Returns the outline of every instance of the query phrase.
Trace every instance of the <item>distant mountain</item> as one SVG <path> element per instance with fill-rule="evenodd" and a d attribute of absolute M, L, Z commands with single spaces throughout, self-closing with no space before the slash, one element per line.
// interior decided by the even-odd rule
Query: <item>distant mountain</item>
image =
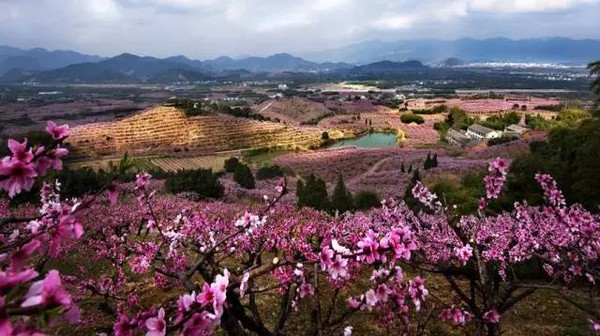
<path fill-rule="evenodd" d="M 518 40 L 513 40 L 505 38 L 496 38 L 480 40 L 467 38 L 450 41 L 436 40 L 380 41 L 368 41 L 350 45 L 339 48 L 301 55 L 306 59 L 317 61 L 337 61 L 353 63 L 369 63 L 383 60 L 402 61 L 413 59 L 429 62 L 438 62 L 450 58 L 457 58 L 467 62 L 480 61 L 509 62 L 543 62 L 566 63 L 587 63 L 600 57 L 600 41 L 590 39 L 578 40 L 556 37 L 554 38 L 538 38 Z"/>
<path fill-rule="evenodd" d="M 104 59 L 98 56 L 87 55 L 72 51 L 66 50 L 60 50 L 50 51 L 40 48 L 36 48 L 28 50 L 24 50 L 7 46 L 0 46 L 0 76 L 12 69 L 16 68 L 26 70 L 50 70 L 64 67 L 72 64 L 93 62 L 97 62 Z"/>
<path fill-rule="evenodd" d="M 143 82 L 166 83 L 185 81 L 191 82 L 208 80 L 214 77 L 243 78 L 249 78 L 258 73 L 306 72 L 321 71 L 334 71 L 354 68 L 350 64 L 339 62 L 327 62 L 320 64 L 287 54 L 277 54 L 267 57 L 249 57 L 237 60 L 227 57 L 222 57 L 207 61 L 192 60 L 184 56 L 175 56 L 162 59 L 148 56 L 140 56 L 128 53 L 124 53 L 118 56 L 94 62 L 85 62 L 49 70 L 31 60 L 27 60 L 23 57 L 10 63 L 12 67 L 0 78 L 0 82 L 5 83 L 39 82 L 44 83 L 116 83 L 120 82 L 127 83 Z M 18 54 L 18 50 L 6 49 L 5 54 Z M 9 56 L 5 58 L 9 60 L 14 56 Z"/>
<path fill-rule="evenodd" d="M 465 63 L 463 60 L 453 57 L 445 59 L 441 62 L 437 63 L 436 66 L 441 67 L 454 67 L 464 65 Z"/>
<path fill-rule="evenodd" d="M 129 74 L 112 69 L 104 64 L 98 63 L 83 63 L 71 65 L 63 68 L 43 72 L 35 74 L 24 80 L 30 82 L 51 83 L 136 83 L 141 81 L 140 79 Z"/>
<path fill-rule="evenodd" d="M 348 63 L 340 62 L 325 62 L 320 64 L 319 65 L 319 69 L 322 71 L 332 71 L 344 69 L 349 69 L 354 67 L 356 66 Z"/>
<path fill-rule="evenodd" d="M 196 69 L 208 72 L 212 70 L 213 70 L 208 63 L 198 60 L 192 60 L 182 55 L 178 55 L 180 56 L 174 56 L 166 58 L 164 60 L 175 63 L 184 64 L 193 68 Z"/>
<path fill-rule="evenodd" d="M 5 83 L 9 84 L 22 83 L 28 81 L 28 80 L 41 72 L 40 70 L 27 70 L 16 68 L 10 70 L 0 77 L 0 83 Z"/>
<path fill-rule="evenodd" d="M 125 53 L 98 63 L 100 65 L 112 70 L 133 76 L 143 81 L 151 78 L 159 74 L 172 69 L 183 69 L 193 71 L 194 67 L 190 65 L 173 61 L 168 59 L 160 59 L 148 56 L 142 57 L 127 53 Z"/>
<path fill-rule="evenodd" d="M 0 77 L 0 82 L 15 82 L 68 83 L 134 83 L 150 81 L 167 83 L 179 81 L 186 77 L 189 81 L 204 80 L 208 77 L 186 62 L 181 63 L 171 59 L 160 59 L 152 57 L 142 57 L 131 54 L 126 53 L 95 63 L 83 63 L 70 65 L 62 68 L 32 74 L 27 77 L 17 77 L 14 72 L 8 72 L 9 76 Z"/>
<path fill-rule="evenodd" d="M 358 74 L 362 75 L 371 74 L 386 74 L 386 75 L 410 71 L 411 72 L 422 70 L 426 70 L 430 68 L 424 65 L 420 61 L 416 61 L 396 62 L 386 60 L 384 61 L 376 62 L 360 66 L 355 67 L 346 71 L 352 74 Z"/>
<path fill-rule="evenodd" d="M 163 83 L 186 82 L 195 82 L 204 81 L 212 79 L 212 77 L 203 73 L 196 71 L 176 68 L 172 68 L 162 72 L 149 79 L 149 82 L 158 83 Z"/>
<path fill-rule="evenodd" d="M 304 60 L 304 59 L 285 53 L 280 53 L 265 58 L 261 57 L 248 57 L 236 60 L 229 57 L 220 57 L 214 60 L 210 60 L 203 62 L 213 70 L 236 70 L 241 69 L 253 72 L 273 72 L 306 71 L 325 71 L 351 67 L 353 65 L 342 63 L 334 63 L 328 62 L 321 64 Z"/>

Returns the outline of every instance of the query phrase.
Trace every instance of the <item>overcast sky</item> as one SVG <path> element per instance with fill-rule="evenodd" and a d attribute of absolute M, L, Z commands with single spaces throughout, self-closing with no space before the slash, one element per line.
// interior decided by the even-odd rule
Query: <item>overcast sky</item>
<path fill-rule="evenodd" d="M 0 43 L 24 48 L 41 47 L 52 49 L 71 49 L 86 53 L 112 56 L 125 52 L 163 57 L 180 54 L 199 59 L 213 58 L 217 56 L 266 55 L 279 52 L 299 53 L 327 49 L 372 39 L 397 40 L 428 38 L 451 39 L 466 37 L 482 38 L 503 36 L 514 38 L 561 36 L 576 38 L 600 38 L 600 0 L 0 0 Z"/>

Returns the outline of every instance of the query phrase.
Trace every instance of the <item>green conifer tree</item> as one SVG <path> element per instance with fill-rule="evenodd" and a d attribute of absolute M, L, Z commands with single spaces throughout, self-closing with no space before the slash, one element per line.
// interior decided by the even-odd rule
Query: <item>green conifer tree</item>
<path fill-rule="evenodd" d="M 341 173 L 338 177 L 337 183 L 333 192 L 331 199 L 331 211 L 338 211 L 342 213 L 349 211 L 353 208 L 353 201 L 351 193 L 347 189 L 342 176 Z"/>

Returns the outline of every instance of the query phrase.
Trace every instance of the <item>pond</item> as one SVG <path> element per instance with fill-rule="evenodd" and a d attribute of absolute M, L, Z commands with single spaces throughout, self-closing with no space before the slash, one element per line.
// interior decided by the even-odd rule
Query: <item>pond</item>
<path fill-rule="evenodd" d="M 380 133 L 374 132 L 357 138 L 347 139 L 336 142 L 328 147 L 332 148 L 348 146 L 352 146 L 368 148 L 385 147 L 398 147 L 397 139 L 397 135 L 392 133 Z"/>

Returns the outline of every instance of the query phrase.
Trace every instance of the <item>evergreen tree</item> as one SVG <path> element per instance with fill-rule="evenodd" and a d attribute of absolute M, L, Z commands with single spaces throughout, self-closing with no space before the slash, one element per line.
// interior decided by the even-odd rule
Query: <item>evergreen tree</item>
<path fill-rule="evenodd" d="M 436 154 L 438 153 L 434 154 L 432 161 L 432 166 L 430 167 L 438 167 L 438 154 Z"/>
<path fill-rule="evenodd" d="M 401 172 L 404 173 L 405 173 L 405 167 L 404 162 L 402 162 L 401 167 Z"/>
<path fill-rule="evenodd" d="M 232 157 L 224 161 L 224 167 L 225 171 L 230 173 L 235 172 L 236 169 L 239 164 L 239 159 L 235 157 Z"/>
<path fill-rule="evenodd" d="M 233 178 L 235 182 L 239 184 L 242 188 L 249 189 L 254 189 L 255 185 L 255 180 L 250 169 L 247 165 L 239 163 L 236 167 Z"/>
<path fill-rule="evenodd" d="M 412 164 L 413 163 L 411 163 L 408 169 L 408 170 L 409 175 L 412 171 L 412 167 L 413 169 Z"/>
<path fill-rule="evenodd" d="M 318 210 L 329 210 L 329 199 L 325 183 L 322 179 L 316 177 L 314 174 L 310 174 L 306 179 L 305 183 L 299 184 L 301 187 L 297 192 L 298 199 L 297 204 L 300 207 L 306 206 L 314 208 Z"/>
<path fill-rule="evenodd" d="M 600 116 L 600 61 L 596 61 L 591 63 L 587 67 L 593 79 L 594 79 L 590 87 L 592 91 L 596 96 L 595 109 L 596 116 Z"/>
<path fill-rule="evenodd" d="M 427 170 L 432 167 L 432 163 L 430 153 L 428 153 L 427 157 L 424 163 L 424 169 Z"/>
<path fill-rule="evenodd" d="M 341 173 L 338 177 L 337 183 L 333 192 L 331 199 L 331 210 L 333 211 L 337 210 L 341 213 L 346 212 L 352 209 L 353 205 L 352 195 L 347 189 L 342 176 Z"/>
<path fill-rule="evenodd" d="M 412 177 L 405 191 L 403 199 L 404 201 L 410 209 L 417 210 L 421 204 L 417 199 L 415 199 L 412 193 L 412 189 L 413 189 L 417 182 L 421 180 L 419 169 L 417 168 L 412 176 Z"/>
<path fill-rule="evenodd" d="M 304 193 L 305 185 L 302 179 L 298 179 L 296 188 L 297 204 L 298 207 L 303 207 L 307 204 L 304 203 L 306 198 Z"/>

